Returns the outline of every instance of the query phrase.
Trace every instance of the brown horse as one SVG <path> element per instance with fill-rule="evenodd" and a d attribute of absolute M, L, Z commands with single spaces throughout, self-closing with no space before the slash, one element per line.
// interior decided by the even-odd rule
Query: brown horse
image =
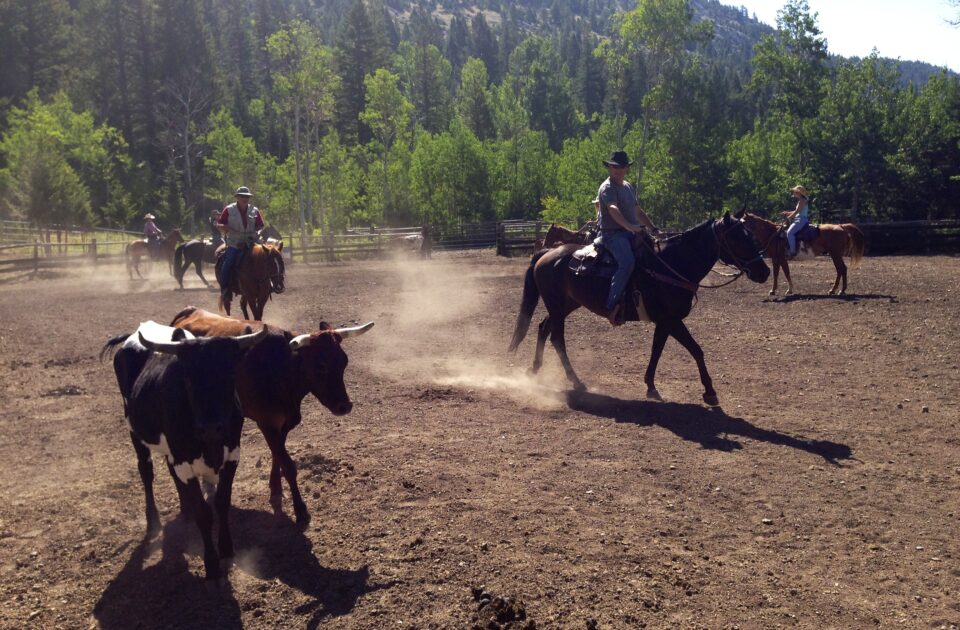
<path fill-rule="evenodd" d="M 844 255 L 851 258 L 851 266 L 857 266 L 864 253 L 864 234 L 853 222 L 843 224 L 820 224 L 818 236 L 808 243 L 813 255 L 829 255 L 834 263 L 837 275 L 833 287 L 827 294 L 844 295 L 847 287 L 847 267 L 843 260 Z M 788 285 L 787 295 L 793 294 L 793 287 L 786 256 L 787 242 L 781 225 L 750 213 L 745 213 L 744 222 L 760 243 L 766 256 L 771 258 L 773 269 L 773 286 L 768 294 L 776 295 L 779 271 L 782 266 Z M 842 286 L 838 291 L 842 278 Z"/>
<path fill-rule="evenodd" d="M 180 229 L 176 227 L 160 241 L 159 251 L 151 249 L 145 239 L 141 239 L 131 242 L 126 246 L 125 255 L 126 264 L 129 276 L 132 280 L 134 270 L 142 280 L 143 277 L 139 269 L 140 259 L 144 257 L 154 260 L 166 260 L 171 274 L 173 276 L 173 260 L 175 251 L 178 244 L 184 241 Z"/>
<path fill-rule="evenodd" d="M 710 405 L 718 405 L 718 398 L 705 364 L 703 351 L 682 321 L 691 311 L 699 284 L 719 259 L 736 268 L 757 284 L 766 281 L 770 271 L 759 252 L 759 246 L 740 220 L 727 214 L 722 218 L 708 221 L 679 235 L 666 240 L 659 254 L 638 238 L 634 250 L 638 254 L 634 277 L 647 318 L 656 324 L 650 359 L 644 379 L 648 398 L 662 400 L 655 384 L 656 369 L 668 336 L 673 336 L 691 355 L 697 364 L 704 389 L 703 400 Z M 514 352 L 526 334 L 538 302 L 542 299 L 548 315 L 539 325 L 534 361 L 531 371 L 535 374 L 542 366 L 545 343 L 549 337 L 561 361 L 567 377 L 577 392 L 587 388 L 573 370 L 565 346 L 565 318 L 582 306 L 603 317 L 609 316 L 605 304 L 610 284 L 609 278 L 596 276 L 577 276 L 568 263 L 580 245 L 569 244 L 539 251 L 533 257 L 526 273 L 520 310 L 509 350 Z"/>
<path fill-rule="evenodd" d="M 240 304 L 245 319 L 251 319 L 247 307 L 248 303 L 253 315 L 252 320 L 261 321 L 266 303 L 273 293 L 282 293 L 284 289 L 284 265 L 281 242 L 278 246 L 255 244 L 244 252 L 241 259 L 234 265 L 231 282 L 231 290 L 240 295 Z M 221 294 L 219 302 L 219 309 L 230 316 L 230 301 L 224 301 Z M 218 259 L 215 270 L 218 281 L 220 281 L 223 256 Z"/>
<path fill-rule="evenodd" d="M 557 224 L 551 224 L 543 240 L 542 248 L 552 248 L 558 245 L 565 244 L 574 244 L 585 245 L 588 240 L 592 240 L 593 233 L 585 230 L 581 231 L 574 231 Z"/>

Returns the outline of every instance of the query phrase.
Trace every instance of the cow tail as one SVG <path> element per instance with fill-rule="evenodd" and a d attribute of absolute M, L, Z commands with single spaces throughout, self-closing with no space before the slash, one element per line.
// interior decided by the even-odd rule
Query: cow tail
<path fill-rule="evenodd" d="M 121 345 L 130 335 L 130 333 L 126 334 L 115 336 L 108 340 L 99 353 L 99 360 L 103 362 L 105 358 L 115 352 L 117 346 Z"/>
<path fill-rule="evenodd" d="M 508 349 L 511 352 L 515 351 L 528 332 L 532 316 L 540 297 L 534 274 L 534 269 L 537 262 L 548 250 L 543 250 L 534 254 L 525 275 L 523 294 L 514 333 Z"/>
<path fill-rule="evenodd" d="M 841 226 L 848 236 L 848 244 L 845 254 L 851 257 L 851 266 L 856 267 L 863 256 L 865 248 L 865 238 L 863 233 L 856 224 L 848 223 Z"/>

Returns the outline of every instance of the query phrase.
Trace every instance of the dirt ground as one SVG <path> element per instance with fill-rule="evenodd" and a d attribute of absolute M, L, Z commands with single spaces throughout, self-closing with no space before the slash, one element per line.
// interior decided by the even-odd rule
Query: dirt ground
<path fill-rule="evenodd" d="M 184 292 L 159 267 L 148 281 L 129 282 L 120 266 L 0 280 L 0 625 L 4 628 L 637 628 L 957 628 L 960 624 L 960 308 L 960 257 L 868 258 L 851 275 L 847 298 L 825 297 L 834 275 L 827 259 L 794 265 L 799 296 L 778 300 L 745 279 L 717 291 L 704 291 L 687 322 L 706 354 L 723 409 L 704 407 L 694 361 L 670 340 L 657 376 L 664 403 L 646 402 L 643 383 L 653 325 L 632 323 L 617 330 L 590 313 L 574 313 L 566 327 L 571 359 L 591 391 L 572 398 L 552 347 L 538 378 L 525 374 L 533 358 L 533 335 L 512 355 L 505 352 L 518 309 L 525 261 L 480 252 L 440 254 L 431 261 L 290 266 L 286 291 L 267 306 L 265 319 L 303 333 L 323 319 L 337 325 L 376 321 L 371 333 L 344 343 L 351 360 L 346 380 L 356 408 L 336 419 L 311 397 L 304 402 L 304 422 L 289 439 L 313 520 L 305 531 L 272 515 L 268 503 L 269 454 L 255 424 L 246 422 L 232 518 L 238 555 L 223 583 L 205 582 L 196 527 L 177 518 L 174 486 L 160 466 L 155 484 L 165 530 L 156 540 L 144 542 L 143 494 L 111 366 L 95 357 L 106 339 L 151 318 L 165 323 L 186 304 L 215 308 L 215 297 L 190 276 Z"/>

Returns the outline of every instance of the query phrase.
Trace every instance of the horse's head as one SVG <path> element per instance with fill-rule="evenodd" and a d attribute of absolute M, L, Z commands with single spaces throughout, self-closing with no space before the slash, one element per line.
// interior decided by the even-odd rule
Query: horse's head
<path fill-rule="evenodd" d="M 266 245 L 262 247 L 267 253 L 267 260 L 268 274 L 271 284 L 271 292 L 278 294 L 284 292 L 284 280 L 285 266 L 282 254 L 283 243 L 281 242 L 276 245 Z"/>
<path fill-rule="evenodd" d="M 762 256 L 760 245 L 747 227 L 745 220 L 745 212 L 742 210 L 732 217 L 726 212 L 722 218 L 715 221 L 714 228 L 719 244 L 719 256 L 720 260 L 745 272 L 750 280 L 759 283 L 765 282 L 769 276 L 770 270 Z"/>
<path fill-rule="evenodd" d="M 167 238 L 172 244 L 176 244 L 184 242 L 184 239 L 180 228 L 173 228 L 170 232 Z"/>

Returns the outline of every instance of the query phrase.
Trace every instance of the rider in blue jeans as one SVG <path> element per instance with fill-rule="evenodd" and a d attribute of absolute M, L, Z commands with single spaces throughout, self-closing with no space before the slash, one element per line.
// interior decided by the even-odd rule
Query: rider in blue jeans
<path fill-rule="evenodd" d="M 226 249 L 220 276 L 222 302 L 226 304 L 232 300 L 231 284 L 233 267 L 242 249 L 247 249 L 259 240 L 259 231 L 265 226 L 259 209 L 249 203 L 252 194 L 246 186 L 241 186 L 235 193 L 236 202 L 227 206 L 222 212 L 218 224 L 225 235 Z"/>
<path fill-rule="evenodd" d="M 797 185 L 790 190 L 796 200 L 796 208 L 792 211 L 788 211 L 781 213 L 790 224 L 786 232 L 788 247 L 787 257 L 791 258 L 797 255 L 797 250 L 796 236 L 809 222 L 809 196 L 807 190 L 802 185 Z"/>
<path fill-rule="evenodd" d="M 612 278 L 611 285 L 605 306 L 608 312 L 608 320 L 615 326 L 621 325 L 622 296 L 635 266 L 635 257 L 633 251 L 633 235 L 642 232 L 646 228 L 654 236 L 660 235 L 660 231 L 639 206 L 633 186 L 624 180 L 632 163 L 625 151 L 614 151 L 604 163 L 607 167 L 609 176 L 600 186 L 597 197 L 599 201 L 599 217 L 598 224 L 600 235 L 595 242 L 606 248 L 616 260 L 618 267 Z"/>

